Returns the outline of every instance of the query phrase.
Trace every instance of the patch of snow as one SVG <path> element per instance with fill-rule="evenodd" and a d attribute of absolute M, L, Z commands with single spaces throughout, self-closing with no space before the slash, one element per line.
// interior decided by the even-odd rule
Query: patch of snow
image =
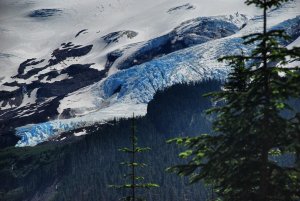
<path fill-rule="evenodd" d="M 19 88 L 16 86 L 12 86 L 0 85 L 0 91 L 6 91 L 11 92 L 16 90 Z"/>
<path fill-rule="evenodd" d="M 36 102 L 37 97 L 37 93 L 38 89 L 35 89 L 29 94 L 26 93 L 24 96 L 22 103 L 19 107 L 23 107 L 26 106 L 33 104 L 37 103 Z"/>
<path fill-rule="evenodd" d="M 77 137 L 82 136 L 87 134 L 87 132 L 84 128 L 83 130 L 79 132 L 75 132 L 74 135 L 75 136 Z"/>
<path fill-rule="evenodd" d="M 300 47 L 300 37 L 299 36 L 298 38 L 286 47 L 290 48 L 295 47 Z"/>
<path fill-rule="evenodd" d="M 8 103 L 7 102 L 4 106 L 4 101 L 2 101 L 0 102 L 1 110 L 4 110 L 13 108 L 13 105 L 11 105 Z"/>
<path fill-rule="evenodd" d="M 300 47 L 300 37 L 299 37 L 289 45 L 287 47 L 290 49 L 294 47 Z M 300 67 L 300 62 L 299 60 L 298 61 L 294 61 L 291 63 L 287 65 L 290 67 Z"/>
<path fill-rule="evenodd" d="M 67 80 L 65 79 L 70 79 L 70 77 L 66 74 L 62 74 L 60 75 L 55 78 L 48 80 L 47 81 L 48 76 L 47 76 L 42 80 L 40 81 L 43 83 L 53 83 L 58 81 Z"/>
<path fill-rule="evenodd" d="M 64 137 L 59 140 L 62 141 L 66 139 L 66 137 Z"/>

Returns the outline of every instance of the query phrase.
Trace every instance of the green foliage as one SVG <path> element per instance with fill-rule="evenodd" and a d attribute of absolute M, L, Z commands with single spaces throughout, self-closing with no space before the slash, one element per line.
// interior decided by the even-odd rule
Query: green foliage
<path fill-rule="evenodd" d="M 290 67 L 289 64 L 294 61 L 299 61 L 300 53 L 299 48 L 288 49 L 279 45 L 278 40 L 288 38 L 283 31 L 266 31 L 267 18 L 266 11 L 270 8 L 278 6 L 287 1 L 273 0 L 248 0 L 247 4 L 253 4 L 264 9 L 264 29 L 262 33 L 256 33 L 244 37 L 245 44 L 253 44 L 257 46 L 248 56 L 244 54 L 222 58 L 221 61 L 227 61 L 232 66 L 232 70 L 221 92 L 207 94 L 218 104 L 209 110 L 208 114 L 216 116 L 213 126 L 213 133 L 209 135 L 201 135 L 197 137 L 188 137 L 169 140 L 185 147 L 186 151 L 182 152 L 179 157 L 189 159 L 188 163 L 172 167 L 167 169 L 183 176 L 189 176 L 191 184 L 203 180 L 207 183 L 214 186 L 215 192 L 221 200 L 236 201 L 240 200 L 251 201 L 298 201 L 300 197 L 300 171 L 299 160 L 300 134 L 299 130 L 300 124 L 299 112 L 290 103 L 290 99 L 300 99 L 300 73 L 298 67 Z M 296 157 L 293 165 L 285 166 L 277 162 L 275 157 L 287 157 L 289 154 Z"/>

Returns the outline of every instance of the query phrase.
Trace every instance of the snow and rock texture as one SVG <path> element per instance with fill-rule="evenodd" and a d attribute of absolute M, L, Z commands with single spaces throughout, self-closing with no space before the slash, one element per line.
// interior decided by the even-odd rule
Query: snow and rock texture
<path fill-rule="evenodd" d="M 169 9 L 168 12 L 168 13 L 172 14 L 173 13 L 179 12 L 177 11 L 188 10 L 195 9 L 195 6 L 191 5 L 193 4 L 188 3 L 180 6 L 178 6 L 174 7 Z"/>
<path fill-rule="evenodd" d="M 230 69 L 225 63 L 218 63 L 217 59 L 221 56 L 251 50 L 243 46 L 241 36 L 258 31 L 262 24 L 256 9 L 245 6 L 241 0 L 226 1 L 226 10 L 220 0 L 192 0 L 186 1 L 162 0 L 158 1 L 138 0 L 90 0 L 86 1 L 72 0 L 31 1 L 25 0 L 14 1 L 4 0 L 0 4 L 0 72 L 0 134 L 17 127 L 16 134 L 22 138 L 16 146 L 31 146 L 54 137 L 60 133 L 117 117 L 129 117 L 134 111 L 138 115 L 144 115 L 148 104 L 156 91 L 180 82 L 200 81 L 208 78 L 224 79 Z M 269 28 L 285 28 L 295 41 L 300 36 L 300 0 L 297 0 L 269 13 L 270 17 Z M 293 41 L 283 41 L 286 46 Z"/>
<path fill-rule="evenodd" d="M 186 21 L 176 27 L 170 32 L 166 34 L 144 42 L 127 45 L 108 54 L 107 59 L 106 68 L 113 66 L 121 70 L 150 61 L 155 58 L 157 58 L 170 53 L 212 40 L 229 36 L 239 31 L 242 25 L 246 23 L 248 19 L 245 15 L 236 13 L 236 15 L 212 17 L 201 17 Z M 126 54 L 128 52 L 131 54 Z"/>

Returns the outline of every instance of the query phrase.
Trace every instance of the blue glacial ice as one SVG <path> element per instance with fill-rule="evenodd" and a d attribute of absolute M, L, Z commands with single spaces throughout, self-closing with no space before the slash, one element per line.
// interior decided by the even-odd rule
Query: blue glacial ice
<path fill-rule="evenodd" d="M 18 147 L 29 146 L 33 146 L 37 145 L 37 144 L 48 140 L 57 135 L 61 133 L 70 131 L 83 126 L 87 123 L 79 121 L 73 121 L 63 120 L 61 121 L 57 120 L 55 121 L 51 121 L 43 123 L 31 125 L 23 126 L 25 127 L 20 127 L 16 129 L 16 135 L 20 137 L 22 138 L 20 139 L 16 145 Z"/>
<path fill-rule="evenodd" d="M 227 74 L 230 72 L 230 67 L 225 63 L 218 62 L 217 59 L 223 56 L 239 54 L 243 51 L 246 54 L 250 52 L 251 48 L 244 46 L 240 33 L 227 37 L 211 41 L 169 54 L 146 63 L 132 67 L 128 69 L 122 70 L 112 75 L 105 80 L 96 84 L 91 87 L 91 91 L 97 103 L 101 112 L 101 101 L 108 105 L 107 111 L 115 111 L 118 116 L 121 110 L 114 110 L 114 105 L 122 103 L 127 104 L 147 104 L 153 97 L 156 91 L 178 83 L 201 81 L 208 79 L 225 79 Z M 22 138 L 15 146 L 33 146 L 63 132 L 70 131 L 88 124 L 90 121 L 87 116 L 64 120 L 59 120 L 33 125 L 29 125 L 22 127 L 16 129 L 16 134 Z M 273 28 L 281 28 L 285 27 L 288 32 L 293 32 L 293 27 L 299 27 L 300 21 L 299 16 L 294 19 L 279 24 Z M 252 32 L 256 30 L 252 26 Z M 242 30 L 243 34 L 249 34 Z"/>

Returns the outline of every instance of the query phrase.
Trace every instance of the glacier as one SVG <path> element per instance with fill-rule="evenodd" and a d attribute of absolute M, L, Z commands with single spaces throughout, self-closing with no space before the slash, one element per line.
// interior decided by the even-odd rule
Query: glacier
<path fill-rule="evenodd" d="M 32 124 L 16 128 L 16 133 L 21 139 L 15 146 L 34 146 L 39 143 L 52 139 L 64 132 L 70 131 L 90 125 L 96 122 L 105 122 L 110 119 L 124 117 L 130 117 L 134 111 L 137 115 L 146 115 L 147 104 L 153 97 L 156 91 L 178 83 L 195 82 L 211 79 L 217 79 L 224 80 L 231 69 L 226 63 L 218 62 L 217 59 L 223 56 L 238 54 L 242 52 L 247 53 L 252 49 L 243 45 L 243 41 L 241 37 L 246 34 L 253 33 L 260 29 L 262 24 L 260 16 L 256 16 L 245 24 L 243 20 L 234 22 L 240 29 L 237 33 L 227 37 L 213 40 L 164 55 L 139 65 L 131 66 L 126 69 L 118 69 L 113 66 L 108 73 L 108 77 L 96 83 L 73 92 L 60 101 L 58 111 L 59 114 L 66 108 L 71 108 L 78 116 L 68 119 L 60 119 L 60 116 L 55 120 L 37 124 Z M 134 30 L 138 35 L 132 39 L 123 41 L 123 38 L 119 41 L 107 47 L 103 44 L 99 43 L 100 37 L 89 34 L 97 28 L 85 27 L 77 27 L 75 34 L 80 30 L 86 30 L 84 34 L 74 38 L 75 41 L 80 41 L 80 44 L 93 44 L 94 47 L 91 53 L 79 59 L 79 62 L 96 62 L 94 68 L 101 70 L 105 63 L 103 59 L 109 52 L 139 43 L 144 44 L 169 32 L 177 26 L 178 22 L 182 22 L 188 19 L 195 20 L 195 13 L 185 15 L 179 19 L 172 21 L 173 16 L 167 12 L 171 4 L 169 0 L 166 0 L 162 7 L 165 11 L 169 18 L 164 18 L 160 15 L 162 19 L 172 22 L 166 27 L 161 28 L 162 24 L 150 31 L 145 28 L 141 29 L 139 22 L 123 23 L 119 30 Z M 291 3 L 269 13 L 270 19 L 269 28 L 277 29 L 278 28 L 287 30 L 292 35 L 295 40 L 299 37 L 299 28 L 300 20 L 298 7 L 300 0 L 295 3 Z M 107 34 L 117 30 L 113 30 L 109 25 L 102 34 Z M 193 12 L 202 6 L 193 0 L 191 4 L 195 5 L 196 9 L 188 12 Z M 130 50 L 124 54 L 122 59 L 125 59 L 133 53 L 129 47 Z M 56 70 L 62 70 L 63 66 L 57 63 Z M 76 59 L 70 59 L 66 64 L 72 64 Z M 68 38 L 69 33 L 65 32 L 63 37 Z M 138 16 L 145 20 L 141 11 Z M 161 5 L 159 4 L 152 8 L 158 9 Z M 147 13 L 150 20 L 153 13 Z M 51 44 L 51 48 L 57 47 L 57 44 Z M 41 53 L 46 55 L 47 49 Z M 116 23 L 110 26 L 117 26 Z M 129 17 L 125 20 L 133 19 Z M 92 23 L 93 27 L 97 23 Z M 134 51 L 139 51 L 134 47 Z M 39 59 L 44 57 L 37 56 Z M 135 24 L 131 27 L 129 24 Z M 74 37 L 74 31 L 71 36 Z M 50 18 L 47 22 L 51 22 Z M 146 34 L 148 30 L 150 34 Z"/>
<path fill-rule="evenodd" d="M 111 107 L 103 108 L 93 113 L 90 113 L 84 116 L 71 119 L 63 119 L 55 120 L 38 124 L 33 124 L 20 127 L 16 129 L 16 135 L 21 138 L 15 146 L 17 147 L 34 146 L 45 141 L 54 140 L 62 133 L 85 127 L 92 125 L 96 123 L 104 124 L 111 120 L 115 118 L 128 118 L 132 116 L 132 112 L 128 112 L 133 110 L 136 116 L 145 116 L 147 108 L 147 104 L 120 103 L 116 103 L 111 109 Z M 78 134 L 74 132 L 74 136 L 78 136 Z"/>
<path fill-rule="evenodd" d="M 37 145 L 37 144 L 48 140 L 64 132 L 67 132 L 84 126 L 88 126 L 86 122 L 78 121 L 71 121 L 67 122 L 61 121 L 51 121 L 43 123 L 34 125 L 29 125 L 22 127 L 17 128 L 16 131 L 16 135 L 21 137 L 21 140 L 18 141 L 16 145 L 18 147 L 29 146 L 33 146 Z"/>
<path fill-rule="evenodd" d="M 246 54 L 250 52 L 251 48 L 245 46 L 242 39 L 237 35 L 215 40 L 189 48 L 169 54 L 160 58 L 151 61 L 116 73 L 109 77 L 105 80 L 94 85 L 90 89 L 96 100 L 98 106 L 101 107 L 103 102 L 109 105 L 105 110 L 111 110 L 119 104 L 123 104 L 122 108 L 116 112 L 111 112 L 111 116 L 109 117 L 102 113 L 103 109 L 97 112 L 91 113 L 82 117 L 78 117 L 73 119 L 50 121 L 45 123 L 17 128 L 16 134 L 22 138 L 16 146 L 33 146 L 63 132 L 69 131 L 98 122 L 105 119 L 111 119 L 119 113 L 122 116 L 129 116 L 132 114 L 127 111 L 139 111 L 141 115 L 145 114 L 147 104 L 153 97 L 156 91 L 178 83 L 194 82 L 212 79 L 224 80 L 230 71 L 230 66 L 223 62 L 218 62 L 217 59 L 223 56 L 239 54 L 243 52 Z M 290 27 L 296 24 L 300 25 L 300 15 L 296 18 L 286 21 L 275 26 L 272 28 L 285 28 L 291 31 Z M 135 108 L 134 105 L 143 105 L 143 108 Z M 132 105 L 131 109 L 128 105 Z"/>
<path fill-rule="evenodd" d="M 229 38 L 208 42 L 194 47 L 179 51 L 137 66 L 117 72 L 102 82 L 97 83 L 91 89 L 91 93 L 96 97 L 97 105 L 100 109 L 104 103 L 110 106 L 106 108 L 102 108 L 100 112 L 93 112 L 81 117 L 77 117 L 72 119 L 51 121 L 44 123 L 22 127 L 16 129 L 16 135 L 22 137 L 16 146 L 33 146 L 41 142 L 45 141 L 62 133 L 95 123 L 106 119 L 112 119 L 116 116 L 125 117 L 131 115 L 130 111 L 144 115 L 147 109 L 146 105 L 153 97 L 156 91 L 177 83 L 194 82 L 209 79 L 224 79 L 230 69 L 226 64 L 217 62 L 217 60 L 221 55 L 238 54 L 242 49 L 245 53 L 248 49 L 242 46 L 242 39 L 238 38 Z M 118 104 L 123 104 L 123 107 L 109 117 L 105 114 L 101 113 L 104 109 L 109 110 L 113 110 Z M 141 108 L 131 107 L 128 106 L 132 104 L 145 106 Z"/>
<path fill-rule="evenodd" d="M 250 50 L 243 46 L 241 38 L 230 38 L 226 39 L 220 39 L 170 54 L 158 59 L 153 60 L 144 64 L 136 66 L 126 70 L 121 71 L 111 76 L 102 83 L 93 87 L 92 89 L 96 96 L 101 96 L 106 100 L 113 96 L 116 89 L 120 89 L 116 98 L 113 98 L 112 101 L 133 101 L 136 103 L 147 103 L 152 99 L 154 94 L 157 90 L 162 89 L 177 83 L 181 83 L 205 80 L 206 79 L 224 79 L 229 71 L 229 67 L 224 63 L 217 62 L 218 58 L 223 55 L 238 54 L 242 51 L 246 52 Z"/>

